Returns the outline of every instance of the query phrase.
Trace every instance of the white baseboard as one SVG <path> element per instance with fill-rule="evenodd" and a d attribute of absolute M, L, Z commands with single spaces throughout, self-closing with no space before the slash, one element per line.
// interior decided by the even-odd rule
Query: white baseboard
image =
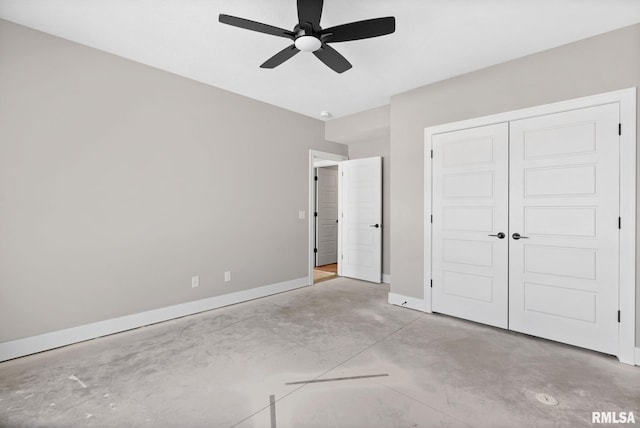
<path fill-rule="evenodd" d="M 384 274 L 383 272 L 382 277 L 382 282 L 386 284 L 391 284 L 391 275 L 389 274 Z"/>
<path fill-rule="evenodd" d="M 640 366 L 640 347 L 636 347 L 635 350 L 635 364 L 636 366 Z"/>
<path fill-rule="evenodd" d="M 388 302 L 391 304 L 420 311 L 427 312 L 426 304 L 424 300 L 389 292 L 388 297 Z"/>
<path fill-rule="evenodd" d="M 0 362 L 104 336 L 172 319 L 190 315 L 287 291 L 304 287 L 309 285 L 307 277 L 296 279 L 232 293 L 148 311 L 79 326 L 6 342 L 0 344 Z"/>

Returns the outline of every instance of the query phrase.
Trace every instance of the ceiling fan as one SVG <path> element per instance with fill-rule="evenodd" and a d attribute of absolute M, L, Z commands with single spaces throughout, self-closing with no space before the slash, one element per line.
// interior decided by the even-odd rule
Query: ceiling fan
<path fill-rule="evenodd" d="M 286 61 L 301 51 L 311 52 L 327 66 L 338 73 L 342 73 L 353 67 L 340 53 L 327 44 L 364 39 L 390 34 L 395 31 L 395 17 L 389 17 L 377 18 L 354 22 L 323 29 L 320 25 L 323 6 L 323 0 L 297 0 L 298 18 L 298 23 L 292 31 L 246 19 L 223 14 L 219 14 L 219 22 L 241 28 L 290 39 L 295 42 L 276 54 L 261 65 L 261 68 L 274 68 Z"/>

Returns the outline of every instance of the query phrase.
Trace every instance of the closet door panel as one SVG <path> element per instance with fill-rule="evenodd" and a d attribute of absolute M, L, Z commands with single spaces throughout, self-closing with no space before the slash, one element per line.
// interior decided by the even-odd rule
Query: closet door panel
<path fill-rule="evenodd" d="M 499 233 L 506 234 L 508 225 L 508 124 L 494 125 L 440 134 L 433 136 L 433 174 L 432 307 L 434 311 L 507 329 L 508 303 L 507 281 L 508 277 L 508 239 L 496 237 Z"/>
<path fill-rule="evenodd" d="M 510 233 L 509 319 L 510 329 L 521 332 L 611 354 L 617 354 L 618 328 L 617 322 L 618 276 L 619 139 L 618 135 L 619 109 L 617 103 L 510 122 Z M 514 239 L 514 234 L 522 235 L 520 239 Z"/>

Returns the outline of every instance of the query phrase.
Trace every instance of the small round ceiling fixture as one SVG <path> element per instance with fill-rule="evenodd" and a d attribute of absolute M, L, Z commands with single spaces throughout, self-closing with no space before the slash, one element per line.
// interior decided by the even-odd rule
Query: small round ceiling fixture
<path fill-rule="evenodd" d="M 318 50 L 321 46 L 321 41 L 317 38 L 313 36 L 305 36 L 307 35 L 298 37 L 295 41 L 295 46 L 298 50 L 306 52 L 312 52 Z"/>

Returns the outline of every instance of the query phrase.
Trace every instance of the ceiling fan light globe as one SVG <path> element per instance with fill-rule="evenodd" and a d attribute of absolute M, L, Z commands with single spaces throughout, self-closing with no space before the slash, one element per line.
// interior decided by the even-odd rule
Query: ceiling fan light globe
<path fill-rule="evenodd" d="M 300 36 L 295 41 L 295 46 L 298 50 L 306 52 L 313 52 L 317 50 L 321 47 L 321 41 L 317 38 L 313 36 Z"/>

